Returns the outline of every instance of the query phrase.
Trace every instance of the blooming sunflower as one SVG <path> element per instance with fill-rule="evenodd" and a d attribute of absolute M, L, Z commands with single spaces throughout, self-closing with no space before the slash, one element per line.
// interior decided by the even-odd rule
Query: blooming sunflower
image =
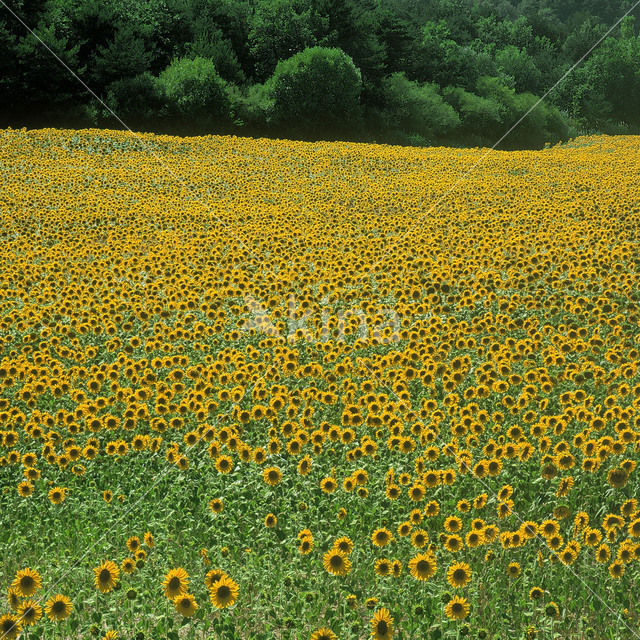
<path fill-rule="evenodd" d="M 314 543 L 312 538 L 303 538 L 300 542 L 298 548 L 299 552 L 303 555 L 306 555 L 312 551 Z"/>
<path fill-rule="evenodd" d="M 22 597 L 29 597 L 34 594 L 37 590 L 41 588 L 42 583 L 39 573 L 29 568 L 27 568 L 18 571 L 11 585 L 18 593 Z"/>
<path fill-rule="evenodd" d="M 330 628 L 322 627 L 311 634 L 310 640 L 338 640 L 337 636 Z"/>
<path fill-rule="evenodd" d="M 392 562 L 385 558 L 381 558 L 375 561 L 374 570 L 377 575 L 382 577 L 390 575 L 392 572 Z"/>
<path fill-rule="evenodd" d="M 323 557 L 323 565 L 326 571 L 334 575 L 343 576 L 349 573 L 351 569 L 351 562 L 345 553 L 334 548 L 325 553 Z"/>
<path fill-rule="evenodd" d="M 216 498 L 209 500 L 209 508 L 213 513 L 218 514 L 222 512 L 223 508 L 223 503 L 221 499 Z"/>
<path fill-rule="evenodd" d="M 462 562 L 458 562 L 450 565 L 447 575 L 448 584 L 455 588 L 461 588 L 466 586 L 470 581 L 472 573 L 470 566 L 466 563 Z"/>
<path fill-rule="evenodd" d="M 456 620 L 460 620 L 466 618 L 469 612 L 469 605 L 466 598 L 458 597 L 453 597 L 447 604 L 445 608 L 445 614 L 449 619 Z"/>
<path fill-rule="evenodd" d="M 423 581 L 428 579 L 435 575 L 437 568 L 436 560 L 434 555 L 421 553 L 413 557 L 408 564 L 411 575 L 416 579 Z"/>
<path fill-rule="evenodd" d="M 391 532 L 386 528 L 377 528 L 372 534 L 371 538 L 372 542 L 375 546 L 382 547 L 387 545 L 393 540 L 393 536 Z"/>
<path fill-rule="evenodd" d="M 206 574 L 204 582 L 208 589 L 212 589 L 215 584 L 223 577 L 227 576 L 226 572 L 220 569 L 212 569 Z"/>
<path fill-rule="evenodd" d="M 155 544 L 154 537 L 152 533 L 148 531 L 144 535 L 144 542 L 147 547 L 152 548 L 153 548 Z"/>
<path fill-rule="evenodd" d="M 274 528 L 277 524 L 277 518 L 274 514 L 270 513 L 265 517 L 264 524 L 265 528 Z"/>
<path fill-rule="evenodd" d="M 354 543 L 350 538 L 346 536 L 342 536 L 334 541 L 333 548 L 338 550 L 348 555 L 352 553 L 354 547 Z"/>
<path fill-rule="evenodd" d="M 56 486 L 51 489 L 48 493 L 49 500 L 55 505 L 60 504 L 65 500 L 66 496 L 67 489 L 62 487 L 58 487 Z"/>
<path fill-rule="evenodd" d="M 174 604 L 177 612 L 181 614 L 185 617 L 190 617 L 194 615 L 198 607 L 198 606 L 193 595 L 186 593 L 178 596 L 174 599 Z"/>
<path fill-rule="evenodd" d="M 274 486 L 278 484 L 282 479 L 282 474 L 281 470 L 277 467 L 267 467 L 263 472 L 263 479 L 266 484 L 270 486 Z"/>
<path fill-rule="evenodd" d="M 139 549 L 141 545 L 140 539 L 136 536 L 132 536 L 127 540 L 126 545 L 128 549 L 131 553 L 133 553 Z"/>
<path fill-rule="evenodd" d="M 376 640 L 390 640 L 393 636 L 393 618 L 390 614 L 389 610 L 385 608 L 382 608 L 376 611 L 371 621 L 371 636 Z"/>
<path fill-rule="evenodd" d="M 521 568 L 518 562 L 511 562 L 507 567 L 506 571 L 507 575 L 511 578 L 517 578 L 520 574 L 521 572 Z"/>
<path fill-rule="evenodd" d="M 135 559 L 131 558 L 125 558 L 121 564 L 121 569 L 123 573 L 128 574 L 132 574 L 136 568 L 136 564 Z"/>
<path fill-rule="evenodd" d="M 227 576 L 225 575 L 213 585 L 210 591 L 210 598 L 212 605 L 219 609 L 232 606 L 235 602 L 238 596 L 239 588 L 236 582 Z"/>
<path fill-rule="evenodd" d="M 162 584 L 165 596 L 171 600 L 186 593 L 189 581 L 189 576 L 182 566 L 169 571 Z"/>
<path fill-rule="evenodd" d="M 34 491 L 34 487 L 32 483 L 28 481 L 23 481 L 18 484 L 18 492 L 21 497 L 30 497 Z"/>
<path fill-rule="evenodd" d="M 16 616 L 9 614 L 4 614 L 0 619 L 0 637 L 3 640 L 13 640 L 19 636 L 21 632 L 21 625 Z"/>
<path fill-rule="evenodd" d="M 34 600 L 28 599 L 21 603 L 18 609 L 18 614 L 21 625 L 35 625 L 42 616 L 43 611 L 41 606 Z"/>
<path fill-rule="evenodd" d="M 113 561 L 107 560 L 102 562 L 100 566 L 94 568 L 95 577 L 94 579 L 94 583 L 97 589 L 103 593 L 108 593 L 114 588 L 119 580 L 120 571 L 117 565 Z"/>
<path fill-rule="evenodd" d="M 540 600 L 544 595 L 544 591 L 541 587 L 535 586 L 529 590 L 529 598 L 532 600 Z"/>
<path fill-rule="evenodd" d="M 46 614 L 51 621 L 60 621 L 66 619 L 71 614 L 73 607 L 71 600 L 66 596 L 61 594 L 57 594 L 46 602 L 45 609 Z"/>
<path fill-rule="evenodd" d="M 9 587 L 8 591 L 8 595 L 7 597 L 9 605 L 12 610 L 17 610 L 20 603 L 20 595 L 18 591 L 13 587 Z"/>

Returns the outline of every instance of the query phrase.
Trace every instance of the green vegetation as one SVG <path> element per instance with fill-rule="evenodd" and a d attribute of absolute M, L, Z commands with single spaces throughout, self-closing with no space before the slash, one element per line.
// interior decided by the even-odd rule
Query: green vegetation
<path fill-rule="evenodd" d="M 415 144 L 493 144 L 536 103 L 585 54 L 632 5 L 630 0 L 552 2 L 548 0 L 157 0 L 101 3 L 95 0 L 10 0 L 9 7 L 110 107 L 106 109 L 7 11 L 0 12 L 0 126 L 119 126 L 110 108 L 131 128 L 168 133 L 222 133 L 314 139 L 333 138 Z M 539 147 L 580 133 L 640 133 L 640 42 L 636 8 L 588 56 L 500 146 L 507 148 Z"/>

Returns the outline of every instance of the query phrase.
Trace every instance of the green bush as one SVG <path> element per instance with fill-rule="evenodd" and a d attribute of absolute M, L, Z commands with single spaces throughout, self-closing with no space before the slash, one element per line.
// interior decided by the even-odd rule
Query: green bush
<path fill-rule="evenodd" d="M 340 49 L 333 48 L 311 47 L 278 64 L 272 77 L 266 84 L 266 95 L 272 102 L 268 115 L 269 122 L 278 127 L 286 126 L 288 130 L 300 135 L 349 134 L 360 127 L 362 116 L 360 101 L 362 82 L 360 71 L 355 66 L 352 59 Z"/>
<path fill-rule="evenodd" d="M 443 100 L 436 85 L 428 84 L 420 84 L 407 79 L 403 72 L 398 72 L 384 79 L 381 84 L 382 95 L 384 104 L 381 115 L 382 122 L 387 130 L 392 136 L 396 132 L 400 137 L 413 136 L 417 140 L 423 139 L 432 142 L 446 137 L 460 124 L 460 120 L 454 109 Z"/>
<path fill-rule="evenodd" d="M 221 125 L 227 125 L 229 121 L 230 105 L 226 82 L 219 76 L 211 59 L 198 57 L 193 59 L 185 58 L 176 59 L 159 75 L 158 86 L 165 100 L 167 115 L 176 119 L 178 124 L 187 129 L 205 130 Z"/>

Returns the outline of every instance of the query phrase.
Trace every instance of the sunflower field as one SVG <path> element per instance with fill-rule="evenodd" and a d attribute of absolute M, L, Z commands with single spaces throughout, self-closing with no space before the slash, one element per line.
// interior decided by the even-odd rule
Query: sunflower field
<path fill-rule="evenodd" d="M 263 640 L 639 638 L 640 520 L 638 456 L 640 437 L 640 157 L 635 137 L 585 137 L 539 151 L 500 152 L 483 149 L 413 148 L 345 143 L 310 143 L 229 137 L 178 138 L 98 130 L 0 130 L 0 638 L 246 639 Z"/>

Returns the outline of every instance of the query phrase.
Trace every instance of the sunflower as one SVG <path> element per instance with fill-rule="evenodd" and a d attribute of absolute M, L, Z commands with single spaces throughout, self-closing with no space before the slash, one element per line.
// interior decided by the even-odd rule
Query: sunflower
<path fill-rule="evenodd" d="M 393 539 L 392 532 L 385 528 L 378 528 L 372 533 L 371 538 L 372 541 L 375 546 L 381 547 L 385 546 L 390 543 Z"/>
<path fill-rule="evenodd" d="M 416 579 L 423 581 L 428 579 L 435 575 L 437 568 L 436 559 L 434 555 L 421 553 L 413 557 L 408 564 L 411 575 Z"/>
<path fill-rule="evenodd" d="M 164 589 L 164 593 L 167 598 L 171 600 L 186 593 L 189 581 L 189 577 L 186 571 L 181 567 L 173 569 L 166 575 L 162 585 Z"/>
<path fill-rule="evenodd" d="M 390 640 L 393 636 L 393 618 L 390 614 L 389 610 L 385 608 L 382 608 L 376 611 L 371 621 L 371 636 L 376 640 Z"/>
<path fill-rule="evenodd" d="M 450 552 L 455 553 L 461 550 L 464 546 L 462 538 L 456 534 L 445 536 L 444 544 L 445 548 Z"/>
<path fill-rule="evenodd" d="M 113 497 L 113 492 L 110 490 L 105 490 L 103 493 L 103 498 L 106 503 L 110 503 L 112 501 Z"/>
<path fill-rule="evenodd" d="M 208 589 L 212 589 L 217 582 L 223 577 L 228 576 L 225 572 L 220 569 L 212 569 L 206 574 L 204 582 Z"/>
<path fill-rule="evenodd" d="M 57 594 L 46 602 L 45 607 L 46 614 L 51 621 L 60 621 L 66 619 L 71 614 L 73 607 L 71 600 L 66 596 L 61 594 Z"/>
<path fill-rule="evenodd" d="M 390 575 L 392 572 L 392 564 L 387 558 L 381 558 L 375 561 L 374 570 L 377 575 L 383 577 Z"/>
<path fill-rule="evenodd" d="M 626 470 L 622 468 L 616 468 L 609 470 L 607 480 L 610 486 L 614 488 L 620 488 L 624 487 L 627 483 L 628 479 L 628 474 Z"/>
<path fill-rule="evenodd" d="M 326 477 L 321 480 L 320 484 L 321 490 L 325 493 L 334 493 L 337 488 L 337 484 L 336 480 L 332 477 Z"/>
<path fill-rule="evenodd" d="M 193 595 L 186 593 L 178 596 L 174 599 L 174 604 L 177 612 L 181 614 L 185 617 L 190 617 L 194 615 L 198 607 L 198 606 Z"/>
<path fill-rule="evenodd" d="M 135 571 L 136 567 L 136 562 L 134 558 L 125 558 L 121 564 L 121 569 L 123 573 L 127 574 L 131 574 Z"/>
<path fill-rule="evenodd" d="M 41 578 L 38 572 L 34 571 L 29 568 L 25 568 L 25 569 L 18 571 L 11 585 L 15 591 L 16 590 L 20 597 L 29 597 L 34 594 L 37 590 L 41 588 L 42 584 Z"/>
<path fill-rule="evenodd" d="M 506 571 L 507 575 L 511 578 L 517 578 L 520 574 L 521 572 L 521 568 L 518 562 L 511 562 L 507 567 Z"/>
<path fill-rule="evenodd" d="M 309 640 L 338 640 L 338 636 L 329 628 L 323 627 L 313 632 Z"/>
<path fill-rule="evenodd" d="M 102 639 L 103 640 L 118 640 L 119 636 L 117 631 L 113 630 L 108 630 L 105 634 Z"/>
<path fill-rule="evenodd" d="M 231 457 L 227 455 L 220 455 L 217 459 L 215 465 L 216 469 L 219 473 L 226 474 L 231 472 L 233 468 L 233 461 Z"/>
<path fill-rule="evenodd" d="M 94 568 L 95 577 L 94 579 L 94 583 L 97 589 L 103 593 L 108 593 L 114 588 L 119 580 L 120 571 L 117 565 L 111 561 L 107 560 L 102 562 L 100 566 Z"/>
<path fill-rule="evenodd" d="M 416 548 L 423 548 L 429 541 L 429 537 L 426 531 L 422 529 L 418 529 L 412 533 L 411 538 L 412 545 Z"/>
<path fill-rule="evenodd" d="M 401 576 L 402 572 L 402 564 L 400 560 L 398 559 L 394 559 L 392 563 L 392 574 L 394 578 L 398 578 Z"/>
<path fill-rule="evenodd" d="M 144 534 L 144 542 L 147 547 L 152 548 L 155 546 L 154 535 L 149 531 Z"/>
<path fill-rule="evenodd" d="M 427 517 L 434 517 L 438 515 L 440 510 L 439 502 L 432 500 L 424 507 L 424 512 Z"/>
<path fill-rule="evenodd" d="M 608 569 L 610 576 L 614 579 L 619 579 L 624 575 L 625 571 L 625 565 L 621 560 L 617 560 L 610 564 Z"/>
<path fill-rule="evenodd" d="M 299 542 L 298 550 L 302 555 L 306 555 L 310 553 L 313 549 L 314 543 L 312 538 L 304 538 Z"/>
<path fill-rule="evenodd" d="M 343 576 L 349 573 L 351 569 L 351 562 L 345 553 L 336 549 L 332 549 L 323 555 L 323 565 L 326 571 L 334 575 Z"/>
<path fill-rule="evenodd" d="M 21 625 L 35 625 L 42 616 L 43 611 L 42 608 L 35 600 L 29 599 L 21 603 L 18 609 L 18 614 Z"/>
<path fill-rule="evenodd" d="M 49 500 L 54 504 L 60 504 L 65 500 L 66 496 L 67 488 L 59 487 L 55 486 L 57 487 L 52 488 L 48 493 Z"/>
<path fill-rule="evenodd" d="M 274 486 L 278 484 L 282 479 L 282 474 L 281 470 L 277 467 L 269 467 L 263 470 L 263 478 L 264 482 L 270 486 Z"/>
<path fill-rule="evenodd" d="M 544 590 L 540 587 L 536 586 L 532 588 L 531 588 L 529 592 L 529 598 L 532 600 L 540 600 L 544 595 Z"/>
<path fill-rule="evenodd" d="M 350 538 L 346 536 L 342 536 L 334 541 L 333 548 L 338 550 L 348 555 L 352 553 L 354 547 L 354 543 Z"/>
<path fill-rule="evenodd" d="M 32 495 L 34 491 L 34 487 L 32 483 L 28 481 L 23 481 L 18 484 L 17 491 L 18 489 L 18 494 L 22 497 L 28 497 Z"/>
<path fill-rule="evenodd" d="M 274 514 L 270 513 L 265 517 L 264 524 L 265 528 L 274 528 L 277 524 L 277 518 Z"/>
<path fill-rule="evenodd" d="M 552 601 L 545 605 L 545 614 L 549 617 L 554 618 L 558 618 L 560 613 L 558 605 Z"/>
<path fill-rule="evenodd" d="M 225 575 L 213 585 L 210 591 L 210 598 L 212 605 L 219 609 L 232 606 L 238 597 L 239 589 L 238 585 L 232 579 Z"/>
<path fill-rule="evenodd" d="M 127 540 L 126 545 L 128 549 L 131 553 L 134 553 L 141 545 L 140 539 L 136 536 L 132 536 Z"/>
<path fill-rule="evenodd" d="M 19 636 L 21 632 L 21 625 L 17 617 L 10 614 L 4 614 L 0 619 L 0 638 L 3 640 L 13 640 Z"/>
<path fill-rule="evenodd" d="M 12 610 L 17 610 L 20 603 L 20 595 L 18 591 L 13 587 L 9 587 L 8 591 L 8 595 L 7 597 L 9 605 Z"/>
<path fill-rule="evenodd" d="M 447 532 L 452 533 L 458 533 L 462 528 L 462 521 L 459 517 L 455 516 L 450 516 L 445 519 L 444 528 Z"/>
<path fill-rule="evenodd" d="M 447 575 L 448 584 L 455 588 L 461 588 L 466 586 L 470 581 L 472 573 L 470 566 L 466 563 L 462 562 L 458 562 L 450 565 Z"/>
<path fill-rule="evenodd" d="M 209 500 L 209 508 L 213 513 L 218 514 L 222 512 L 223 508 L 223 503 L 221 499 L 216 498 Z"/>
<path fill-rule="evenodd" d="M 469 606 L 468 601 L 464 598 L 455 596 L 447 604 L 445 608 L 445 615 L 452 620 L 460 620 L 466 618 L 469 612 Z"/>

